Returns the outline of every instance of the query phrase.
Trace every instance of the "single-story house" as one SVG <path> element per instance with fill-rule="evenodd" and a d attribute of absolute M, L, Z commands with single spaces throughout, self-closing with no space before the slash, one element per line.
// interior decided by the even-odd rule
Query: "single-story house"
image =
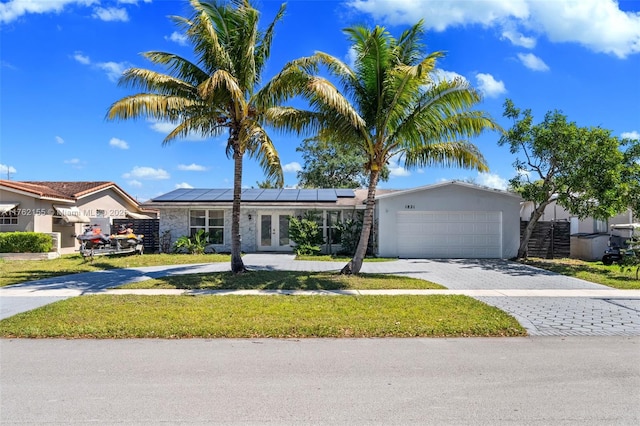
<path fill-rule="evenodd" d="M 156 217 L 156 212 L 143 210 L 137 201 L 113 182 L 62 182 L 22 181 L 0 180 L 0 232 L 26 231 L 48 233 L 54 237 L 54 249 L 61 254 L 72 253 L 80 248 L 75 236 L 82 233 L 84 225 L 97 223 L 103 227 L 109 226 L 113 219 L 124 218 L 139 219 Z"/>
<path fill-rule="evenodd" d="M 611 231 L 611 225 L 632 223 L 640 220 L 634 217 L 631 208 L 606 220 L 602 220 L 591 217 L 581 219 L 571 213 L 561 206 L 554 199 L 546 207 L 543 214 L 539 220 L 545 222 L 555 222 L 562 221 L 570 223 L 570 257 L 590 261 L 601 259 L 608 245 L 610 235 L 614 236 L 617 244 L 629 237 L 628 232 L 622 231 Z M 534 206 L 532 201 L 526 201 L 521 204 L 520 216 L 522 221 L 528 221 L 533 211 Z"/>
<path fill-rule="evenodd" d="M 509 258 L 516 255 L 519 243 L 519 219 L 520 197 L 512 193 L 456 181 L 441 183 L 403 191 L 378 191 L 376 201 L 376 220 L 377 252 L 380 256 L 416 258 Z M 353 216 L 356 211 L 363 210 L 367 191 L 363 189 L 243 189 L 241 197 L 241 249 L 245 252 L 268 251 L 293 251 L 288 236 L 289 216 L 302 216 L 307 212 L 315 212 L 320 220 L 326 242 L 337 223 Z M 143 207 L 160 211 L 160 234 L 169 233 L 173 242 L 183 235 L 194 235 L 200 228 L 210 233 L 216 251 L 230 251 L 231 232 L 232 189 L 178 189 L 146 202 Z M 338 249 L 338 241 L 333 240 L 329 248 L 332 252 Z"/>

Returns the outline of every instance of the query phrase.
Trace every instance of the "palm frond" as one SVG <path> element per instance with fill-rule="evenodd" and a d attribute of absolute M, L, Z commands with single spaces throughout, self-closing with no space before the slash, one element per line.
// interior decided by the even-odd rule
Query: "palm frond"
<path fill-rule="evenodd" d="M 489 171 L 486 161 L 480 151 L 475 145 L 465 141 L 457 141 L 453 142 L 438 143 L 423 145 L 412 150 L 404 151 L 404 165 L 409 168 L 433 166 L 456 167 L 467 169 L 474 169 L 480 172 L 485 172 Z"/>

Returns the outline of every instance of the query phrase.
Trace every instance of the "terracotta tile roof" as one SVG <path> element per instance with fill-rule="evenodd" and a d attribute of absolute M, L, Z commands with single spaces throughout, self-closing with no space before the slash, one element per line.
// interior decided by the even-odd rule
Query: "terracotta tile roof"
<path fill-rule="evenodd" d="M 136 205 L 137 202 L 113 182 L 103 181 L 94 182 L 78 181 L 22 181 L 0 180 L 0 186 L 11 188 L 34 194 L 42 197 L 75 200 L 84 195 L 96 192 L 112 186 L 132 200 Z"/>

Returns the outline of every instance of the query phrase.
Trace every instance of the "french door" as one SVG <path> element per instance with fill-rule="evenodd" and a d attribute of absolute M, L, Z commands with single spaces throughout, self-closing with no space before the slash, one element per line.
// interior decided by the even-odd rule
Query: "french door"
<path fill-rule="evenodd" d="M 258 250 L 263 251 L 293 251 L 289 239 L 289 219 L 293 212 L 265 213 L 258 214 Z"/>

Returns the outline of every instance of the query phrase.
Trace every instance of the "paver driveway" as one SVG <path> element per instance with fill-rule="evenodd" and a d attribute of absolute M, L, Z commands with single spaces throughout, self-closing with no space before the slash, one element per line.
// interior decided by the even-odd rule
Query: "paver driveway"
<path fill-rule="evenodd" d="M 364 263 L 363 272 L 400 274 L 424 279 L 444 285 L 450 291 L 435 291 L 446 293 L 467 294 L 512 314 L 533 335 L 640 335 L 640 290 L 619 290 L 542 270 L 518 263 L 500 260 L 431 260 L 400 260 L 389 262 Z M 228 270 L 228 263 L 217 264 L 135 268 L 121 270 L 86 273 L 25 283 L 0 289 L 0 319 L 11 315 L 68 297 L 84 294 L 102 292 L 127 282 L 169 275 Z M 261 269 L 312 271 L 339 270 L 344 264 L 340 262 L 295 261 L 293 255 L 281 254 L 248 254 L 243 259 L 248 268 Z M 434 291 L 422 291 L 425 295 Z"/>

